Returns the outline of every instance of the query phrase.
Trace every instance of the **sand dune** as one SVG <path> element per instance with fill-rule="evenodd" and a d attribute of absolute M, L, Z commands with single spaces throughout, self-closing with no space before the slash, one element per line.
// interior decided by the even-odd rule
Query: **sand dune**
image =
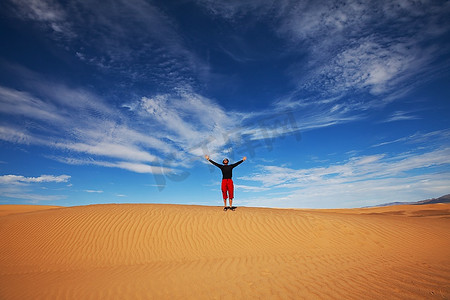
<path fill-rule="evenodd" d="M 0 205 L 0 217 L 13 214 L 17 214 L 21 213 L 32 212 L 43 210 L 53 209 L 58 208 L 62 208 L 58 206 L 46 206 L 26 205 Z"/>
<path fill-rule="evenodd" d="M 112 204 L 65 208 L 47 207 L 0 206 L 0 299 L 270 299 L 450 299 L 450 204 L 390 207 L 348 210 L 288 210 L 257 208 L 239 208 L 233 212 L 224 212 L 218 207 L 167 205 L 143 205 Z"/>

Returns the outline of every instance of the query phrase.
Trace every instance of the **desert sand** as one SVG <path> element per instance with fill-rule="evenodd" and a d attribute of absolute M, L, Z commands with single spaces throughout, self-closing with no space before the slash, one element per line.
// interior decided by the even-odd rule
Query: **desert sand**
<path fill-rule="evenodd" d="M 262 299 L 450 299 L 450 204 L 335 210 L 310 210 L 255 208 L 240 207 L 235 211 L 224 212 L 220 207 L 144 204 L 109 204 L 72 207 L 20 206 L 0 205 L 0 299 Z"/>

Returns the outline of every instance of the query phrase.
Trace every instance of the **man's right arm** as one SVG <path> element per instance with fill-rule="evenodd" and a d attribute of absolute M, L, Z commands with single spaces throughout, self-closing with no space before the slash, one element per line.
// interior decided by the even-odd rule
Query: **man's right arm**
<path fill-rule="evenodd" d="M 205 155 L 205 158 L 211 163 L 219 168 L 223 167 L 222 166 L 209 158 L 209 156 Z"/>
<path fill-rule="evenodd" d="M 210 161 L 211 163 L 219 168 L 223 167 L 222 166 L 214 161 L 210 159 L 208 159 L 209 163 Z"/>

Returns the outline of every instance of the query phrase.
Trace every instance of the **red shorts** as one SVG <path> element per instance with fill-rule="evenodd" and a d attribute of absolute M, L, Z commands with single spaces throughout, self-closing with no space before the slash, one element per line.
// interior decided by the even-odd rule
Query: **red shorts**
<path fill-rule="evenodd" d="M 221 190 L 222 190 L 223 198 L 224 199 L 228 199 L 226 198 L 233 199 L 234 197 L 234 187 L 232 179 L 222 179 Z"/>

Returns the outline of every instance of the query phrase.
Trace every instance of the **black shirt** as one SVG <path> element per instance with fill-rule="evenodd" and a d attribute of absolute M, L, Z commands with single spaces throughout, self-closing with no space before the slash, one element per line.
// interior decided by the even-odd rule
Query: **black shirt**
<path fill-rule="evenodd" d="M 243 160 L 241 160 L 233 164 L 229 165 L 225 165 L 219 164 L 209 159 L 210 162 L 216 166 L 221 169 L 223 177 L 222 179 L 231 179 L 232 177 L 232 169 L 243 162 Z"/>

